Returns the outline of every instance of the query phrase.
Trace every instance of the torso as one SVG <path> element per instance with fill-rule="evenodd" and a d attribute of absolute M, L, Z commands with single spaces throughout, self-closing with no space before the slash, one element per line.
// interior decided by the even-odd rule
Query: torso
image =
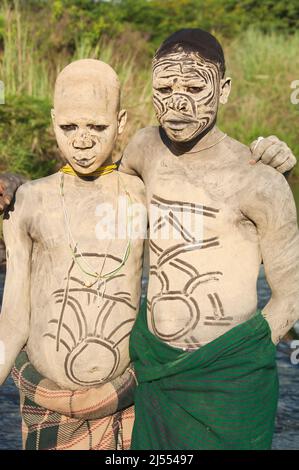
<path fill-rule="evenodd" d="M 134 323 L 139 304 L 142 261 L 143 239 L 138 239 L 130 241 L 130 252 L 126 263 L 115 275 L 100 284 L 89 285 L 96 280 L 84 273 L 81 268 L 89 272 L 101 272 L 103 276 L 119 267 L 128 250 L 128 238 L 118 239 L 97 239 L 96 228 L 102 217 L 113 215 L 113 209 L 118 217 L 117 200 L 118 192 L 125 199 L 124 187 L 130 194 L 133 202 L 143 202 L 143 184 L 138 178 L 126 175 L 120 175 L 116 172 L 100 178 L 97 183 L 83 182 L 70 175 L 65 175 L 65 201 L 70 223 L 70 229 L 78 250 L 74 260 L 68 244 L 68 231 L 63 212 L 59 188 L 61 173 L 31 183 L 36 203 L 30 225 L 30 235 L 33 240 L 33 247 L 31 269 L 31 313 L 30 334 L 27 346 L 29 358 L 37 370 L 64 388 L 77 389 L 94 386 L 108 381 L 122 373 L 130 363 L 128 348 L 130 332 Z M 101 203 L 106 204 L 107 212 L 106 216 L 99 207 Z"/>
<path fill-rule="evenodd" d="M 248 173 L 252 167 L 248 163 L 249 151 L 246 147 L 227 137 L 216 147 L 194 155 L 174 156 L 162 142 L 157 131 L 152 130 L 152 140 L 147 139 L 148 148 L 152 147 L 152 157 L 143 156 L 145 162 L 142 175 L 145 183 L 151 230 L 150 239 L 150 268 L 147 317 L 149 329 L 160 339 L 175 347 L 193 350 L 211 341 L 236 325 L 247 320 L 255 313 L 257 304 L 256 285 L 261 258 L 256 227 L 242 212 L 242 195 L 248 183 Z"/>

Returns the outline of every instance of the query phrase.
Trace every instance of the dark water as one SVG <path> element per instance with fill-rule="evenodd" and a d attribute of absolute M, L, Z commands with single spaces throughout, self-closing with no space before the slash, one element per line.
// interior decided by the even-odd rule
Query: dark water
<path fill-rule="evenodd" d="M 277 359 L 280 383 L 280 396 L 276 424 L 276 430 L 273 443 L 273 449 L 282 449 L 299 450 L 299 365 L 292 365 L 290 361 L 290 343 L 284 342 L 278 345 L 277 352 Z M 0 389 L 0 450 L 7 449 L 21 449 L 21 421 L 19 411 L 19 402 L 18 393 L 10 377 L 5 384 Z M 258 286 L 259 302 L 259 308 L 263 308 L 269 299 L 270 291 L 265 281 L 263 271 L 261 270 Z M 3 280 L 3 276 L 0 272 L 0 296 L 2 299 Z"/>

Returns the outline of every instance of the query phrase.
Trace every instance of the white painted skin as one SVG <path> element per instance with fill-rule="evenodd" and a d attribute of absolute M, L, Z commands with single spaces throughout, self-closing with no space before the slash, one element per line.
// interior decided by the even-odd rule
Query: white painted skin
<path fill-rule="evenodd" d="M 101 62 L 86 59 L 85 61 L 77 61 L 67 66 L 59 75 L 56 82 L 54 97 L 54 108 L 52 112 L 52 116 L 57 143 L 62 154 L 75 170 L 82 174 L 88 174 L 100 167 L 104 162 L 107 164 L 112 162 L 111 157 L 118 133 L 122 133 L 128 115 L 125 110 L 119 110 L 120 98 L 120 85 L 117 75 L 109 65 Z"/>
<path fill-rule="evenodd" d="M 129 335 L 139 307 L 143 244 L 143 239 L 132 240 L 130 254 L 126 263 L 116 276 L 101 285 L 97 293 L 97 283 L 89 288 L 83 285 L 91 280 L 73 261 L 69 246 L 60 192 L 61 172 L 48 177 L 26 183 L 17 190 L 14 209 L 5 216 L 3 227 L 7 253 L 7 271 L 0 325 L 0 339 L 5 345 L 5 363 L 0 368 L 0 384 L 5 380 L 21 348 L 26 344 L 29 359 L 37 370 L 63 388 L 74 390 L 96 386 L 122 374 L 129 365 Z M 75 62 L 64 69 L 57 79 L 53 115 L 56 136 L 62 154 L 74 169 L 88 175 L 100 166 L 112 163 L 112 152 L 117 136 L 124 128 L 126 113 L 119 110 L 119 85 L 115 72 L 107 65 L 95 59 Z M 102 204 L 110 204 L 111 210 L 119 214 L 118 195 L 126 198 L 125 191 L 129 192 L 132 202 L 144 203 L 144 189 L 142 181 L 136 177 L 115 172 L 96 178 L 87 178 L 64 174 L 64 186 L 65 200 L 72 233 L 78 248 L 85 256 L 92 270 L 105 274 L 117 268 L 125 254 L 129 239 L 97 239 L 95 231 L 100 219 L 95 210 Z"/>
<path fill-rule="evenodd" d="M 187 142 L 204 133 L 215 121 L 217 114 L 219 102 L 225 103 L 230 91 L 231 78 L 222 79 L 219 68 L 215 63 L 207 61 L 192 53 L 187 55 L 183 52 L 178 53 L 172 53 L 153 62 L 153 100 L 158 120 L 170 139 L 177 142 Z"/>
<path fill-rule="evenodd" d="M 229 93 L 230 83 L 216 78 L 207 82 L 207 89 L 203 86 L 195 93 L 198 106 L 193 108 L 193 121 L 183 120 L 191 107 L 179 107 L 189 92 L 184 75 L 191 60 L 193 73 L 202 76 L 211 65 L 195 59 L 194 54 L 183 54 L 171 55 L 172 82 L 168 84 L 169 65 L 168 56 L 155 63 L 153 81 L 155 97 L 158 90 L 167 85 L 163 106 L 154 100 L 158 117 L 165 134 L 156 127 L 148 127 L 138 132 L 126 148 L 120 169 L 124 172 L 139 175 L 145 183 L 148 210 L 159 207 L 163 219 L 158 223 L 150 216 L 152 242 L 150 252 L 151 269 L 149 279 L 147 320 L 150 330 L 163 341 L 175 347 L 192 350 L 212 341 L 233 327 L 251 318 L 256 311 L 257 305 L 256 285 L 260 264 L 263 259 L 267 279 L 272 290 L 272 297 L 262 312 L 269 324 L 272 334 L 272 342 L 277 343 L 299 318 L 299 237 L 295 204 L 290 188 L 284 177 L 272 168 L 261 163 L 249 165 L 252 155 L 249 149 L 239 142 L 225 135 L 215 126 L 201 138 L 200 130 L 206 129 L 202 124 L 205 120 L 207 106 L 211 106 L 216 113 L 220 101 L 225 102 Z M 184 232 L 178 224 L 182 206 L 188 213 L 194 212 L 203 224 L 203 236 L 199 240 L 188 226 Z M 167 239 L 155 239 L 163 229 L 171 228 L 176 224 L 174 235 Z M 172 129 L 165 117 L 173 112 L 174 105 L 178 105 L 175 109 L 177 120 Z M 209 94 L 217 100 L 200 107 L 200 97 Z M 200 139 L 192 146 L 188 140 L 196 135 Z M 179 231 L 184 234 L 185 238 L 175 239 Z M 260 144 L 266 151 L 269 142 Z"/>
<path fill-rule="evenodd" d="M 286 189 L 281 193 L 285 195 L 286 205 L 291 207 L 289 236 L 294 233 L 294 245 L 297 241 L 293 202 L 288 188 L 281 176 L 261 165 L 255 168 L 247 165 L 252 156 L 246 147 L 228 138 L 215 148 L 205 154 L 176 156 L 163 144 L 157 128 L 147 128 L 140 131 L 132 140 L 125 152 L 122 167 L 128 173 L 141 175 L 147 185 L 148 208 L 153 192 L 163 197 L 206 204 L 216 204 L 236 217 L 204 228 L 217 236 L 226 233 L 223 243 L 225 249 L 234 247 L 234 236 L 238 234 L 237 242 L 244 236 L 247 247 L 241 249 L 237 243 L 232 256 L 229 250 L 218 265 L 226 274 L 227 295 L 223 302 L 228 313 L 237 301 L 230 293 L 234 287 L 244 300 L 245 308 L 238 307 L 242 318 L 234 317 L 237 322 L 252 314 L 256 302 L 254 285 L 260 258 L 260 244 L 257 239 L 257 224 L 240 211 L 240 201 L 250 199 L 254 205 L 256 191 L 262 190 L 262 184 L 255 185 L 270 173 L 270 186 L 273 178 Z M 0 382 L 6 377 L 20 348 L 31 338 L 31 358 L 36 366 L 46 375 L 69 388 L 77 388 L 76 384 L 67 382 L 63 371 L 64 355 L 57 358 L 49 337 L 45 347 L 43 335 L 50 320 L 57 318 L 57 312 L 47 310 L 50 304 L 50 293 L 63 285 L 65 272 L 69 265 L 69 252 L 65 239 L 62 216 L 57 210 L 60 205 L 57 188 L 58 174 L 48 178 L 26 185 L 18 191 L 14 210 L 4 223 L 8 251 L 8 271 L 2 313 L 0 320 L 0 338 L 6 343 L 6 362 L 0 373 Z M 59 99 L 53 114 L 55 130 L 60 148 L 72 165 L 82 173 L 92 171 L 100 164 L 112 162 L 110 152 L 116 133 L 109 134 L 107 156 L 99 145 L 94 162 L 89 149 L 90 141 L 101 129 L 91 128 L 89 120 L 60 122 L 58 113 Z M 108 196 L 114 201 L 111 187 L 116 188 L 116 174 L 112 174 L 91 182 L 65 176 L 67 193 L 66 198 L 75 234 L 84 237 L 87 249 L 94 249 L 94 240 L 89 239 L 89 229 L 94 230 L 95 220 L 91 221 L 85 208 L 90 207 L 93 214 L 96 202 L 106 201 Z M 292 168 L 295 158 L 285 144 L 273 136 L 263 140 L 254 151 L 253 157 L 276 167 L 282 172 Z M 274 242 L 282 260 L 276 274 L 271 267 L 267 279 L 275 278 L 274 293 L 285 284 L 284 290 L 290 294 L 289 303 L 294 304 L 298 283 L 292 288 L 283 278 L 284 272 L 291 270 L 290 275 L 294 280 L 297 267 L 296 250 L 290 252 L 293 256 L 290 269 L 287 261 L 289 252 L 281 246 L 282 241 Z M 116 286 L 117 290 L 127 290 L 132 293 L 133 300 L 138 298 L 140 273 L 140 246 L 139 243 L 131 256 L 131 263 L 126 265 L 126 286 Z M 283 309 L 276 314 L 273 303 L 268 317 L 276 339 L 289 329 L 297 315 L 297 308 Z M 1 204 L 8 205 L 18 184 L 17 179 L 3 175 L 1 179 Z M 225 327 L 194 331 L 195 347 L 224 332 Z M 171 333 L 176 322 L 180 325 L 180 312 L 173 311 L 173 303 L 165 304 L 163 311 L 162 328 L 169 321 Z M 143 185 L 136 177 L 132 179 L 123 175 L 134 200 L 142 201 Z M 214 268 L 212 259 L 203 260 L 204 250 L 192 253 L 192 262 L 204 271 Z M 83 98 L 82 105 L 94 113 L 94 90 L 85 84 L 81 94 L 82 99 L 87 88 L 93 95 L 90 105 Z M 214 144 L 218 132 L 214 130 L 203 138 L 199 145 Z M 77 102 L 77 92 L 66 88 L 71 97 L 65 103 L 68 110 Z M 278 203 L 272 194 L 267 199 L 267 210 L 274 214 Z M 125 112 L 112 114 L 114 131 L 117 119 L 121 128 L 124 124 Z M 180 279 L 176 270 L 174 274 L 169 274 L 181 290 L 184 286 L 184 279 Z M 154 276 L 150 276 L 150 295 L 154 296 L 157 289 Z M 38 263 L 38 251 L 32 251 L 33 247 L 43 250 L 42 262 Z M 30 310 L 37 299 L 36 314 L 29 319 Z M 61 129 L 59 125 L 70 125 L 75 122 L 77 129 Z M 228 161 L 225 173 L 220 162 L 223 156 Z M 48 213 L 58 221 L 50 227 Z M 87 187 L 91 200 L 90 204 L 85 204 Z M 84 155 L 86 149 L 88 158 L 74 158 L 78 153 Z M 101 253 L 108 248 L 101 243 L 97 251 Z M 115 84 L 115 77 L 109 75 L 108 89 L 111 82 Z M 231 191 L 234 196 L 234 206 L 231 199 L 226 203 Z M 89 370 L 97 373 L 98 362 Z M 127 363 L 127 348 L 122 363 Z M 75 143 L 76 151 L 72 151 L 71 142 Z M 273 265 L 270 252 L 268 265 Z M 242 290 L 245 284 L 249 294 Z M 104 377 L 107 371 L 98 371 Z M 271 227 L 267 232 L 271 238 Z M 241 199 L 242 187 L 245 193 Z M 105 116 L 106 106 L 101 116 Z M 47 251 L 53 254 L 46 257 Z M 85 371 L 87 361 L 82 367 Z M 123 247 L 118 251 L 123 254 Z M 246 284 L 248 275 L 250 283 Z M 254 242 L 247 241 L 252 237 Z"/>

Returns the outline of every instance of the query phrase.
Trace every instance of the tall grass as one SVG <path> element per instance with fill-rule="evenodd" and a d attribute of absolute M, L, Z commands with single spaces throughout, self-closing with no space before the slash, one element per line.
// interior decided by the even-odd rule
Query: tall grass
<path fill-rule="evenodd" d="M 14 1 L 14 8 L 10 8 L 5 0 L 0 9 L 0 15 L 5 19 L 4 48 L 0 56 L 0 78 L 5 86 L 6 104 L 0 108 L 0 154 L 0 170 L 18 171 L 32 177 L 42 176 L 43 172 L 47 173 L 54 165 L 44 165 L 45 160 L 42 154 L 49 153 L 49 158 L 59 160 L 58 153 L 53 152 L 54 138 L 51 128 L 50 115 L 50 108 L 55 79 L 60 70 L 69 62 L 83 58 L 98 58 L 112 65 L 119 75 L 122 85 L 122 106 L 128 110 L 129 120 L 124 133 L 118 143 L 116 151 L 119 154 L 134 132 L 139 128 L 154 122 L 151 100 L 150 57 L 147 67 L 139 67 L 136 58 L 138 47 L 129 54 L 124 55 L 116 43 L 112 41 L 108 43 L 100 40 L 96 47 L 91 47 L 87 40 L 77 41 L 74 54 L 70 54 L 64 51 L 50 60 L 42 55 L 36 39 L 30 32 L 29 23 L 19 6 L 18 0 Z M 22 125 L 21 133 L 16 129 Z M 48 148 L 52 137 L 53 144 Z"/>
<path fill-rule="evenodd" d="M 129 111 L 129 119 L 126 131 L 119 143 L 117 150 L 119 153 L 137 128 L 156 123 L 151 102 L 150 57 L 140 63 L 138 52 L 138 44 L 128 53 L 128 45 L 121 46 L 115 41 L 105 42 L 100 40 L 96 47 L 91 47 L 87 40 L 78 41 L 73 54 L 63 50 L 50 58 L 45 56 L 30 28 L 32 24 L 20 9 L 17 0 L 13 9 L 3 0 L 0 13 L 5 19 L 4 48 L 0 55 L 0 80 L 4 81 L 6 92 L 6 104 L 0 107 L 0 158 L 0 171 L 7 169 L 13 171 L 17 170 L 35 178 L 52 170 L 53 165 L 45 165 L 48 156 L 52 162 L 58 158 L 50 121 L 50 108 L 54 83 L 58 72 L 70 61 L 87 57 L 100 59 L 111 64 L 119 74 L 122 84 L 122 105 Z M 275 134 L 288 143 L 295 153 L 299 155 L 299 143 L 297 125 L 299 105 L 291 104 L 290 99 L 291 90 L 290 85 L 293 80 L 299 79 L 299 34 L 288 37 L 278 33 L 266 35 L 256 30 L 249 30 L 229 43 L 224 43 L 229 75 L 233 81 L 232 93 L 228 104 L 221 108 L 219 118 L 219 126 L 233 137 L 247 144 L 258 136 Z"/>
<path fill-rule="evenodd" d="M 299 114 L 299 105 L 291 104 L 291 83 L 299 78 L 299 33 L 288 37 L 275 33 L 267 35 L 255 30 L 249 30 L 228 45 L 226 51 L 228 67 L 228 73 L 232 78 L 232 90 L 229 103 L 221 109 L 219 122 L 226 131 L 239 140 L 248 143 L 258 135 L 266 136 L 274 134 L 286 141 L 295 153 L 299 156 L 298 122 Z"/>
<path fill-rule="evenodd" d="M 0 76 L 5 85 L 7 95 L 16 95 L 20 96 L 25 94 L 39 98 L 45 98 L 48 94 L 50 86 L 51 76 L 45 61 L 41 61 L 34 43 L 31 39 L 28 24 L 23 19 L 18 0 L 14 1 L 15 9 L 9 8 L 6 0 L 3 0 L 2 6 L 0 10 L 0 13 L 3 18 L 5 23 L 4 40 L 4 50 L 1 57 L 0 64 Z"/>

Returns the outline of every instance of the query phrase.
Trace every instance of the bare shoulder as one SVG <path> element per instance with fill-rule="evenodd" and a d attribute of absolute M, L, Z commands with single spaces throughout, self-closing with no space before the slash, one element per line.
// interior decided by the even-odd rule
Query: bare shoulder
<path fill-rule="evenodd" d="M 159 126 L 150 126 L 143 128 L 136 132 L 131 139 L 128 144 L 125 150 L 124 154 L 129 158 L 143 157 L 147 155 L 148 153 L 152 154 L 154 149 L 161 141 L 159 130 Z"/>
<path fill-rule="evenodd" d="M 223 146 L 224 146 L 227 153 L 228 153 L 235 163 L 241 164 L 242 167 L 246 165 L 246 168 L 251 158 L 251 152 L 248 146 L 228 136 L 227 136 L 223 142 Z"/>
<path fill-rule="evenodd" d="M 135 201 L 142 202 L 142 204 L 145 200 L 145 186 L 142 180 L 137 176 L 124 173 L 120 173 L 120 175 L 121 181 L 124 186 L 124 189 L 128 191 Z"/>
<path fill-rule="evenodd" d="M 284 176 L 279 172 L 270 166 L 265 164 L 260 161 L 253 165 L 249 163 L 252 157 L 249 147 L 238 141 L 228 136 L 225 140 L 226 151 L 227 149 L 231 162 L 239 177 L 239 183 L 240 187 L 251 187 L 251 194 L 258 194 L 262 193 L 266 197 L 269 192 L 273 194 L 274 188 L 289 191 L 289 186 Z"/>
<path fill-rule="evenodd" d="M 250 164 L 251 156 L 251 151 L 247 146 L 228 136 L 223 142 L 223 159 L 221 162 L 221 174 L 224 181 L 228 184 L 229 189 L 237 198 L 240 210 L 247 215 L 253 220 L 264 219 L 271 214 L 271 219 L 283 206 L 286 212 L 290 211 L 295 214 L 294 207 L 294 199 L 289 185 L 284 176 L 272 167 L 261 162 Z"/>
<path fill-rule="evenodd" d="M 44 188 L 46 188 L 55 184 L 56 185 L 59 178 L 60 172 L 57 172 L 49 176 L 40 178 L 33 180 L 28 181 L 23 184 L 18 188 L 17 192 L 18 194 L 20 190 L 23 194 L 29 194 L 36 191 L 41 190 Z"/>
<path fill-rule="evenodd" d="M 151 162 L 152 158 L 148 158 L 155 154 L 153 150 L 156 142 L 159 136 L 159 131 L 158 127 L 148 127 L 141 129 L 133 136 L 124 150 L 119 168 L 121 172 L 133 175 L 138 175 L 142 177 L 145 164 L 148 162 Z"/>
<path fill-rule="evenodd" d="M 36 206 L 41 201 L 42 197 L 45 192 L 49 192 L 50 188 L 57 188 L 59 180 L 59 173 L 56 173 L 49 176 L 26 182 L 19 187 L 16 192 L 14 205 L 17 204 L 17 205 L 24 204 L 24 206 L 28 206 L 28 209 L 33 213 Z"/>
<path fill-rule="evenodd" d="M 271 227 L 275 227 L 279 224 L 283 224 L 291 222 L 297 226 L 297 213 L 294 198 L 290 187 L 284 176 L 276 170 L 269 166 L 260 162 L 253 165 L 247 165 L 251 168 L 244 173 L 244 184 L 239 192 L 239 206 L 242 212 L 246 215 L 258 226 L 265 229 Z"/>
<path fill-rule="evenodd" d="M 144 145 L 148 143 L 148 140 L 152 142 L 160 138 L 159 130 L 159 126 L 148 126 L 146 127 L 141 129 L 136 132 L 131 139 L 129 143 L 129 145 L 132 143 L 138 145 L 142 144 Z"/>
<path fill-rule="evenodd" d="M 266 165 L 261 162 L 259 162 L 253 165 L 248 165 L 249 169 L 247 171 L 248 184 L 250 184 L 252 188 L 252 193 L 258 197 L 267 200 L 272 200 L 278 197 L 282 197 L 288 194 L 291 194 L 291 190 L 289 185 L 285 177 L 279 172 L 270 166 Z"/>

